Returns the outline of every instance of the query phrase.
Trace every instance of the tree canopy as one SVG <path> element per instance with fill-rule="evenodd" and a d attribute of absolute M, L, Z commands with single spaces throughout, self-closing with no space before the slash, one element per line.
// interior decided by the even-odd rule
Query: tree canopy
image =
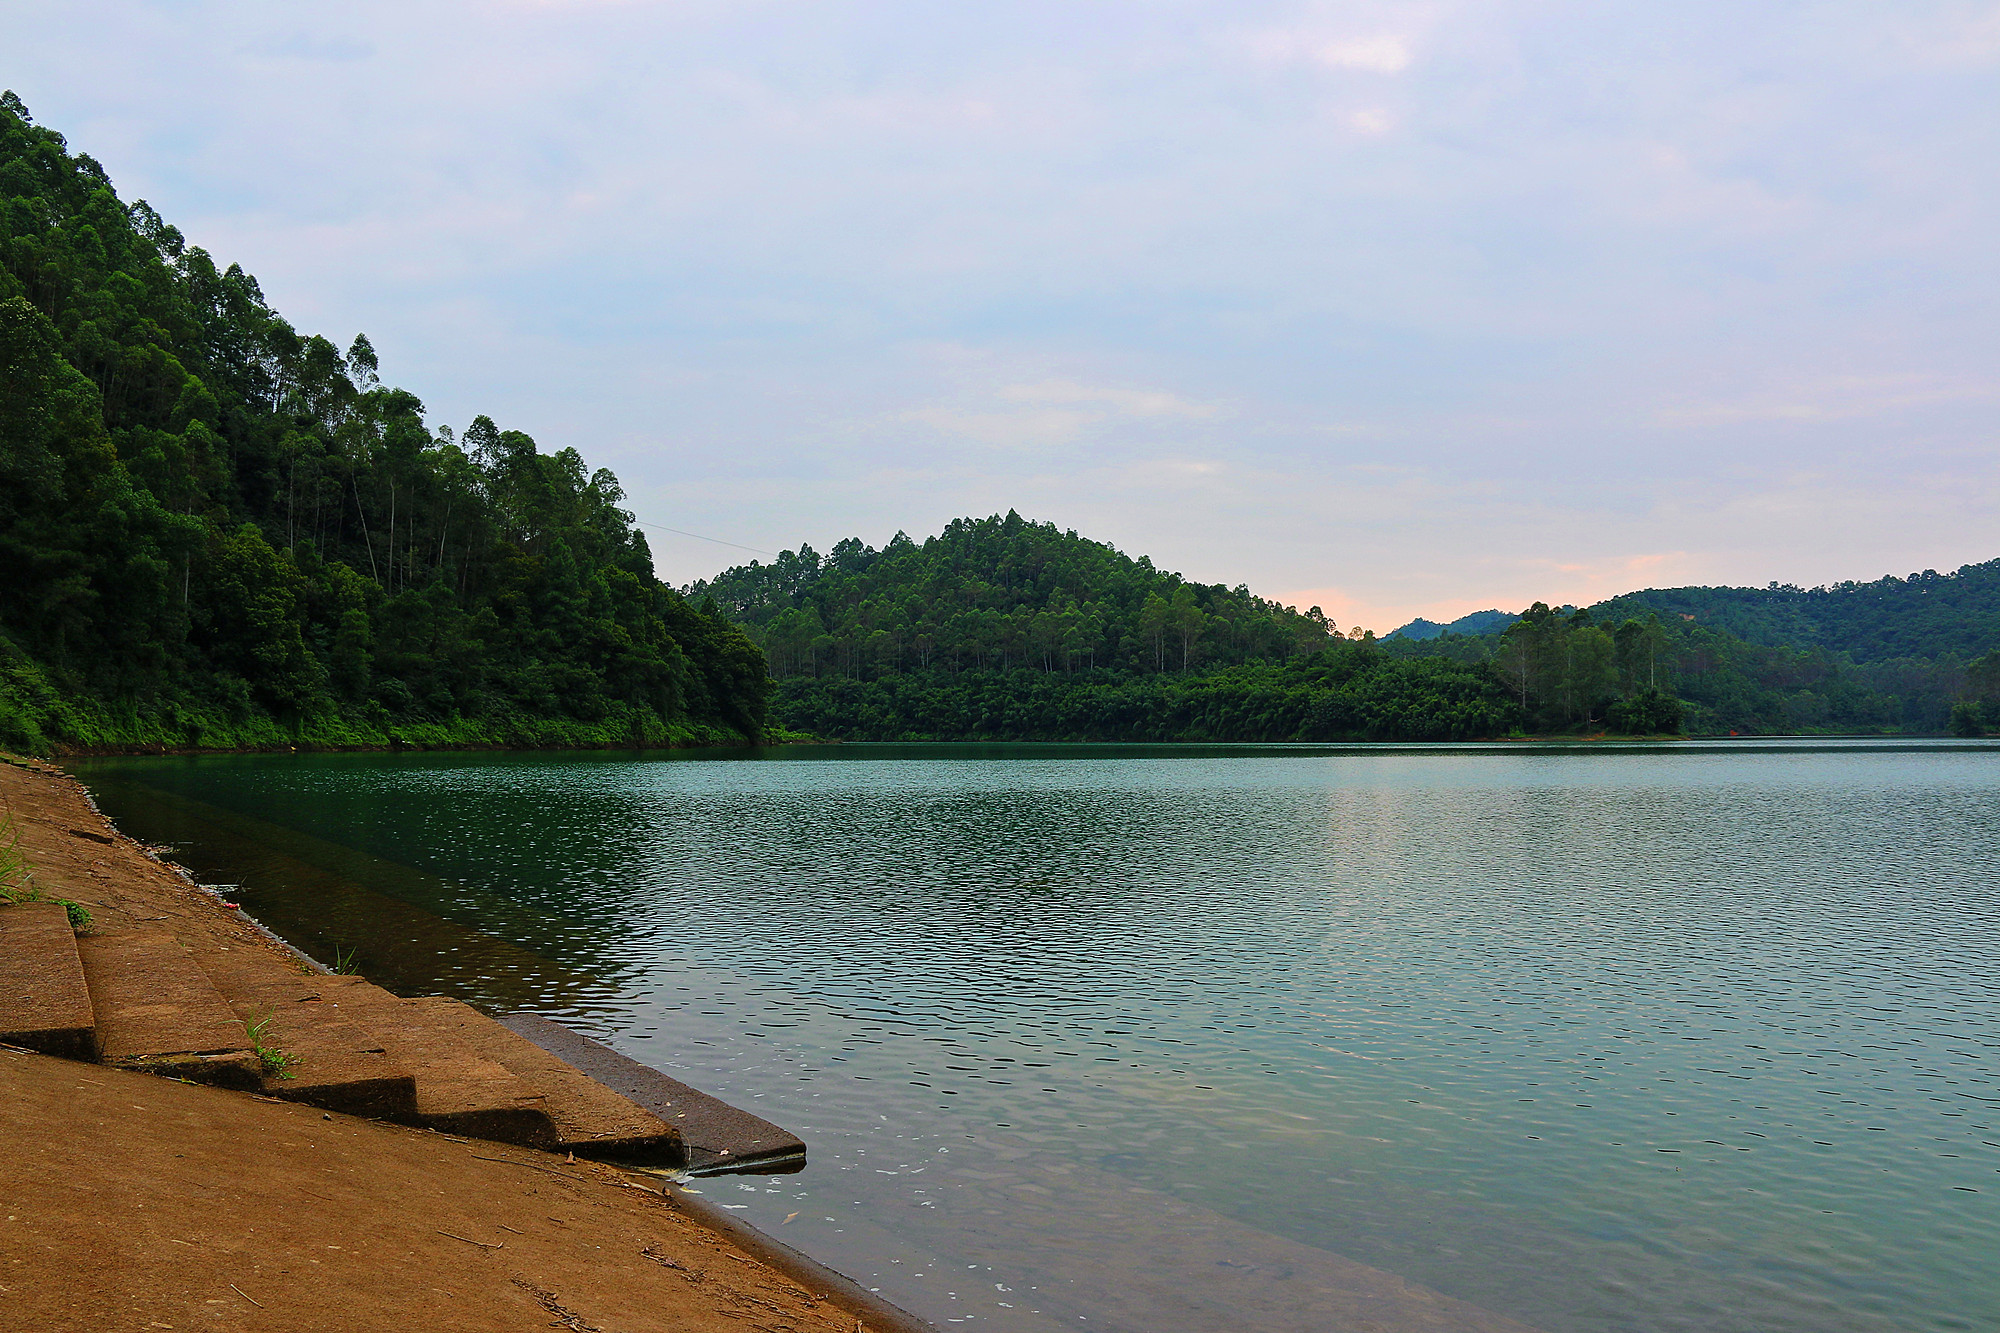
<path fill-rule="evenodd" d="M 18 747 L 251 744 L 663 742 L 756 737 L 764 725 L 768 681 L 760 651 L 732 624 L 659 583 L 616 479 L 567 448 L 546 454 L 526 435 L 479 416 L 461 435 L 427 426 L 421 400 L 380 380 L 377 354 L 364 335 L 343 350 L 323 336 L 301 334 L 268 306 L 255 279 L 233 264 L 223 267 L 142 202 L 122 203 L 101 166 L 34 122 L 13 93 L 0 94 L 0 587 L 0 742 Z"/>
<path fill-rule="evenodd" d="M 685 590 L 690 598 L 711 599 L 761 642 L 777 678 L 776 714 L 789 727 L 837 738 L 939 740 L 1204 740 L 1457 739 L 1504 734 L 1518 727 L 1521 713 L 1491 668 L 1444 661 L 1406 662 L 1389 658 L 1360 630 L 1344 636 L 1316 607 L 1301 612 L 1238 588 L 1200 584 L 1086 537 L 1011 513 L 955 521 L 920 543 L 899 532 L 881 551 L 849 538 L 823 557 L 808 547 L 726 572 Z"/>
<path fill-rule="evenodd" d="M 1653 613 L 1665 619 L 1684 618 L 1708 628 L 1724 631 L 1754 645 L 1820 649 L 1862 663 L 1954 656 L 1962 660 L 1983 654 L 2000 642 L 2000 558 L 1945 573 L 1929 570 L 1862 583 L 1849 581 L 1808 588 L 1773 583 L 1764 588 L 1696 587 L 1645 590 L 1622 595 L 1592 609 L 1600 618 Z"/>
<path fill-rule="evenodd" d="M 1489 664 L 1508 682 L 1533 731 L 1571 731 L 1600 718 L 1614 730 L 1643 732 L 1678 710 L 1688 731 L 1698 734 L 1939 733 L 1946 729 L 1955 703 L 1967 698 L 1968 663 L 1956 654 L 1863 661 L 1816 644 L 1754 643 L 1683 614 L 1662 616 L 1630 598 L 1618 598 L 1594 607 L 1553 609 L 1540 602 L 1498 633 L 1441 635 L 1421 640 L 1394 638 L 1384 642 L 1386 652 L 1411 659 L 1441 657 L 1468 665 Z"/>
<path fill-rule="evenodd" d="M 864 679 L 911 670 L 966 671 L 1020 667 L 1047 672 L 1105 669 L 1187 672 L 1198 668 L 1290 657 L 1324 647 L 1337 632 L 1316 606 L 1303 613 L 1256 596 L 1246 588 L 1196 584 L 1102 543 L 1012 513 L 952 521 L 941 534 L 918 543 L 900 532 L 880 551 L 850 537 L 823 557 L 808 546 L 725 572 L 687 589 L 689 597 L 710 597 L 763 644 L 774 675 L 835 676 Z"/>

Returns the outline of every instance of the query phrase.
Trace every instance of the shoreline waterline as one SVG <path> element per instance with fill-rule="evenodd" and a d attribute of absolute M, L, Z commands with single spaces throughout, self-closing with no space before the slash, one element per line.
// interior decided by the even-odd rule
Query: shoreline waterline
<path fill-rule="evenodd" d="M 324 974 L 327 969 L 211 886 L 205 886 L 121 828 L 99 808 L 83 783 L 59 765 L 1 755 L 12 776 L 4 779 L 10 828 L 29 857 L 30 884 L 36 893 L 79 904 L 88 915 L 87 937 L 131 919 L 141 921 L 212 919 L 203 929 L 235 933 L 238 947 L 264 945 L 295 961 L 300 972 Z M 743 1255 L 789 1278 L 800 1289 L 887 1333 L 922 1333 L 932 1326 L 891 1305 L 838 1272 L 734 1218 L 690 1191 L 677 1175 L 648 1172 L 634 1178 L 626 1166 L 585 1161 L 578 1171 L 610 1173 L 610 1183 L 627 1185 L 650 1174 L 678 1215 L 692 1218 Z M 54 1078 L 82 1077 L 89 1086 L 121 1071 L 9 1047 L 13 1056 L 36 1063 L 6 1066 L 22 1082 L 16 1090 Z M 112 1136 L 93 1148 L 94 1156 L 109 1162 L 121 1159 L 121 1139 L 140 1139 L 139 1121 L 112 1107 L 100 1112 L 97 1129 Z M 341 1124 L 353 1126 L 352 1151 L 366 1155 L 375 1133 L 424 1136 L 437 1133 L 342 1115 Z M 274 1099 L 224 1087 L 198 1089 L 212 1098 L 193 1114 L 230 1120 L 234 1098 L 270 1103 Z M 82 870 L 49 849 L 77 841 L 107 850 Z M 310 1102 L 277 1102 L 298 1114 L 334 1120 Z M 21 1181 L 10 1199 L 35 1207 L 35 1182 Z M 514 1158 L 536 1151 L 508 1143 L 488 1147 Z M 154 1199 L 154 1217 L 173 1213 L 171 1200 Z M 206 1221 L 226 1227 L 239 1219 L 211 1211 Z M 594 1293 L 571 1289 L 566 1298 L 584 1305 Z M 150 1076 L 134 1074 L 136 1095 L 144 1097 Z M 393 1303 L 393 1293 L 371 1293 L 370 1304 Z M 63 1294 L 39 1283 L 30 1289 L 43 1296 Z M 73 1075 L 40 1062 L 91 1071 Z M 71 1229 L 89 1224 L 72 1218 Z"/>

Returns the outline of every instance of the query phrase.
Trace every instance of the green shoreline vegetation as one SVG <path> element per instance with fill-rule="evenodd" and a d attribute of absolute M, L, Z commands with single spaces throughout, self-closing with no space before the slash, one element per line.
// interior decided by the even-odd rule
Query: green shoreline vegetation
<path fill-rule="evenodd" d="M 1825 589 L 1648 589 L 1592 607 L 1481 613 L 1450 629 L 1419 622 L 1384 640 L 1232 587 L 1199 584 L 1056 526 L 1008 515 L 958 520 L 921 544 L 900 533 L 881 551 L 849 538 L 823 557 L 806 546 L 675 591 L 659 581 L 615 476 L 481 416 L 461 433 L 428 426 L 418 397 L 382 383 L 373 347 L 300 334 L 267 306 L 254 278 L 192 246 L 144 202 L 121 203 L 104 171 L 0 93 L 0 678 L 0 747 L 31 753 L 394 748 L 610 748 L 803 740 L 1317 741 L 1680 734 L 1983 734 L 2000 722 L 2000 563 Z"/>
<path fill-rule="evenodd" d="M 0 744 L 20 751 L 425 746 L 594 746 L 743 743 L 764 734 L 768 677 L 758 648 L 710 607 L 693 606 L 659 580 L 614 476 L 480 417 L 460 436 L 426 427 L 421 400 L 379 381 L 376 354 L 363 336 L 342 352 L 324 337 L 301 335 L 267 306 L 255 280 L 233 264 L 224 269 L 143 203 L 121 203 L 100 165 L 33 121 L 17 97 L 0 94 L 0 583 Z"/>

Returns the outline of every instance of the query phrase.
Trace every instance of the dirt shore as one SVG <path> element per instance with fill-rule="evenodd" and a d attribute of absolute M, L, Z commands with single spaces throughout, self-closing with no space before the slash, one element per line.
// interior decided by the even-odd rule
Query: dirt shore
<path fill-rule="evenodd" d="M 699 1216 L 701 1206 L 649 1176 L 541 1152 L 325 1112 L 311 1106 L 0 1047 L 0 1122 L 10 1146 L 0 1160 L 0 1295 L 18 1323 L 55 1330 L 235 1329 L 337 1333 L 384 1330 L 520 1330 L 552 1327 L 613 1333 L 755 1329 L 768 1333 L 842 1333 L 886 1327 L 799 1264 L 791 1277 L 757 1256 L 774 1254 L 755 1237 L 722 1235 Z M 77 781 L 48 764 L 0 764 L 0 806 L 12 815 L 39 887 L 98 913 L 174 922 L 227 948 L 268 950 L 296 961 L 245 917 L 191 885 L 100 818 Z"/>
<path fill-rule="evenodd" d="M 0 1123 L 11 1147 L 0 1159 L 0 1295 L 22 1326 L 62 1330 L 237 1329 L 316 1333 L 537 1329 L 851 1333 L 861 1322 L 717 1236 L 673 1205 L 654 1182 L 605 1166 L 336 1115 L 239 1093 L 32 1054 L 0 1050 Z"/>

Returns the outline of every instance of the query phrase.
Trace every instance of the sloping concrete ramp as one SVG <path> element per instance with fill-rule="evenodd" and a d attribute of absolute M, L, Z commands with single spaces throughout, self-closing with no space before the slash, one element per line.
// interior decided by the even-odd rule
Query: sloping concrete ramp
<path fill-rule="evenodd" d="M 86 1059 L 91 1053 L 96 1021 L 66 907 L 57 902 L 28 902 L 0 907 L 0 1042 L 52 1055 Z"/>
<path fill-rule="evenodd" d="M 769 1122 L 690 1087 L 550 1019 L 526 1012 L 499 1018 L 503 1026 L 679 1130 L 687 1170 L 698 1173 L 723 1171 L 777 1174 L 800 1170 L 805 1165 L 806 1145 L 794 1135 Z"/>

